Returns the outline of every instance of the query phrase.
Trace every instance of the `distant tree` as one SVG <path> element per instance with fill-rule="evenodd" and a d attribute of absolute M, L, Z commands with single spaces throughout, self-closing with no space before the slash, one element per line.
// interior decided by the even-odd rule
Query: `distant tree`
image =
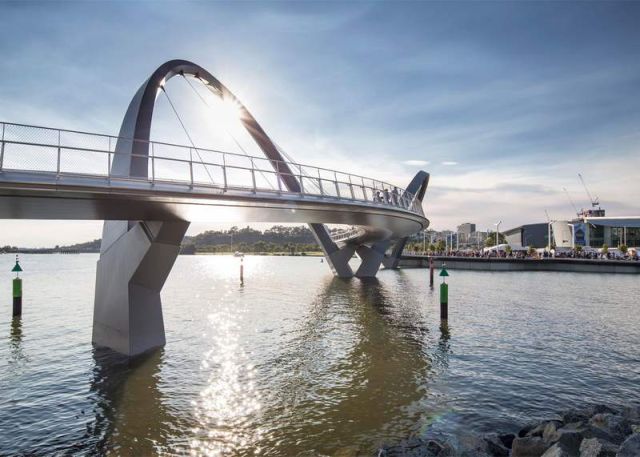
<path fill-rule="evenodd" d="M 578 245 L 576 246 L 575 247 L 575 251 L 579 253 L 580 252 L 582 252 L 583 248 L 582 250 L 582 246 Z"/>
<path fill-rule="evenodd" d="M 445 242 L 442 240 L 438 240 L 435 247 L 436 249 L 436 251 L 444 251 L 446 246 L 445 247 Z"/>
<path fill-rule="evenodd" d="M 496 234 L 497 233 L 493 232 L 488 234 L 487 238 L 485 239 L 484 246 L 487 247 L 495 246 L 496 244 Z M 499 237 L 498 236 L 499 242 L 499 244 L 502 244 L 506 242 L 506 239 L 502 233 L 501 233 Z"/>
<path fill-rule="evenodd" d="M 196 246 L 192 243 L 186 243 L 188 244 L 183 244 L 181 247 L 180 254 L 187 255 L 194 255 L 196 252 Z"/>
<path fill-rule="evenodd" d="M 609 252 L 609 248 L 607 244 L 605 242 L 602 246 L 601 252 L 604 254 L 607 254 Z"/>
<path fill-rule="evenodd" d="M 628 251 L 628 246 L 624 244 L 621 244 L 619 247 L 620 252 L 624 254 L 626 254 Z"/>

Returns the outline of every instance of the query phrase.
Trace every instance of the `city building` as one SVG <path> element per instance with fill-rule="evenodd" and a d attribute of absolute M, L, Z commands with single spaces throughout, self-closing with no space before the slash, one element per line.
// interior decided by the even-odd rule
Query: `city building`
<path fill-rule="evenodd" d="M 476 224 L 468 222 L 462 224 L 457 227 L 457 232 L 459 239 L 459 243 L 469 243 L 471 239 L 471 235 L 476 231 Z"/>
<path fill-rule="evenodd" d="M 630 247 L 640 247 L 640 216 L 614 217 L 606 217 L 604 210 L 598 209 L 595 217 L 591 211 L 582 213 L 579 217 L 569 221 L 555 221 L 539 223 L 527 224 L 510 229 L 503 232 L 507 242 L 514 246 L 532 246 L 536 248 L 543 248 L 548 246 L 548 237 L 550 232 L 553 245 L 560 247 L 573 247 L 577 246 L 599 248 L 605 245 L 613 248 L 623 245 Z"/>
<path fill-rule="evenodd" d="M 521 246 L 525 247 L 532 246 L 535 248 L 545 248 L 548 244 L 548 236 L 549 228 L 548 223 L 535 223 L 531 224 L 525 224 L 502 232 L 508 244 L 514 246 Z"/>
<path fill-rule="evenodd" d="M 610 247 L 616 247 L 620 245 L 625 245 L 631 247 L 636 247 L 640 246 L 640 216 L 614 217 L 608 217 L 604 216 L 588 216 L 570 221 L 574 228 L 574 238 L 576 246 L 588 246 L 599 248 L 605 244 Z"/>

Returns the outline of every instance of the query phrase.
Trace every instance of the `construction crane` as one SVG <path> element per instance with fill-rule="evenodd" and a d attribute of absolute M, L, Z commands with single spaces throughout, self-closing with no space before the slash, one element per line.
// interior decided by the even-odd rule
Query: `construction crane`
<path fill-rule="evenodd" d="M 579 211 L 578 210 L 570 195 L 568 191 L 564 186 L 563 189 L 565 193 L 566 193 L 567 197 L 573 208 L 577 216 L 581 216 L 581 212 Z"/>
<path fill-rule="evenodd" d="M 581 174 L 579 173 L 578 172 L 578 176 L 589 198 L 592 207 L 594 208 L 599 207 L 599 199 L 596 195 L 595 199 L 590 192 Z"/>

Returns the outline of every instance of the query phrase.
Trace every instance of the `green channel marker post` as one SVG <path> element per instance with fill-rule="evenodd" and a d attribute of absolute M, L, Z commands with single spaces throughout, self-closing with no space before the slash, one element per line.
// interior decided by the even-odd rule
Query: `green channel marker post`
<path fill-rule="evenodd" d="M 19 276 L 19 272 L 23 271 L 19 263 L 18 255 L 16 255 L 16 261 L 15 265 L 11 271 L 16 273 L 16 276 L 13 280 L 13 317 L 22 315 L 22 280 Z"/>
<path fill-rule="evenodd" d="M 440 308 L 441 320 L 448 320 L 448 285 L 446 282 L 446 277 L 449 276 L 444 263 L 443 263 L 441 271 L 439 275 L 443 281 L 440 286 Z"/>

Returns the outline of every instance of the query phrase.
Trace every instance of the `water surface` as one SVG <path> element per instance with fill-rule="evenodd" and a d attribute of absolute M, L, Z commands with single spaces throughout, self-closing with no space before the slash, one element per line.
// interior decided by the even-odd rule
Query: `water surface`
<path fill-rule="evenodd" d="M 376 280 L 336 280 L 318 258 L 290 257 L 245 257 L 245 285 L 239 285 L 239 258 L 180 255 L 163 292 L 167 345 L 161 350 L 131 361 L 104 350 L 90 346 L 96 255 L 25 255 L 23 318 L 11 320 L 11 274 L 7 272 L 0 288 L 0 351 L 0 454 L 225 455 L 373 455 L 378 446 L 416 434 L 443 434 L 454 440 L 464 430 L 512 429 L 518 424 L 565 408 L 591 402 L 624 403 L 638 398 L 640 391 L 640 319 L 638 311 L 639 284 L 636 276 L 533 272 L 496 273 L 451 271 L 449 326 L 441 327 L 437 294 L 428 288 L 428 270 L 381 271 Z M 0 271 L 10 271 L 15 257 L 1 255 Z"/>

